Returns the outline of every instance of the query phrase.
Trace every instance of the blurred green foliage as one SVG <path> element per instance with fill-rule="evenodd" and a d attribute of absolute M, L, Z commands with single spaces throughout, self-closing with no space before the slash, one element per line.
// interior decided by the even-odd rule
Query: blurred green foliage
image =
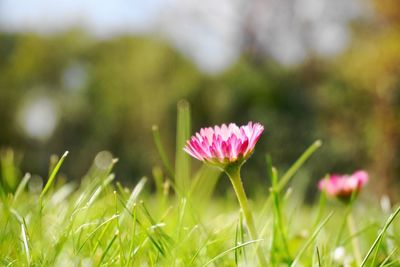
<path fill-rule="evenodd" d="M 159 126 L 162 139 L 171 157 L 175 146 L 176 103 L 185 97 L 191 104 L 193 121 L 192 133 L 201 127 L 226 122 L 245 123 L 250 120 L 262 122 L 267 129 L 257 148 L 260 153 L 252 158 L 244 171 L 249 183 L 265 179 L 263 151 L 272 154 L 278 167 L 285 168 L 315 139 L 322 139 L 324 143 L 317 159 L 303 168 L 302 174 L 309 185 L 309 192 L 315 191 L 314 181 L 328 172 L 350 172 L 358 168 L 365 168 L 371 172 L 373 187 L 382 193 L 392 189 L 399 170 L 400 44 L 400 13 L 389 6 L 397 5 L 395 0 L 376 1 L 377 16 L 370 20 L 355 24 L 353 41 L 347 51 L 333 60 L 310 58 L 300 66 L 289 68 L 280 66 L 255 52 L 247 52 L 229 69 L 219 75 L 204 75 L 190 61 L 163 42 L 148 36 L 133 37 L 123 36 L 105 40 L 95 39 L 78 30 L 47 36 L 32 34 L 0 34 L 0 147 L 14 147 L 23 167 L 45 176 L 48 156 L 68 149 L 74 156 L 65 165 L 65 172 L 78 178 L 90 164 L 90 160 L 98 151 L 108 150 L 121 160 L 116 167 L 117 179 L 131 180 L 151 172 L 151 166 L 160 162 L 151 135 L 151 127 L 155 124 Z M 54 133 L 46 140 L 35 140 L 26 135 L 18 122 L 20 111 L 27 100 L 43 95 L 51 98 L 56 105 L 58 122 Z"/>

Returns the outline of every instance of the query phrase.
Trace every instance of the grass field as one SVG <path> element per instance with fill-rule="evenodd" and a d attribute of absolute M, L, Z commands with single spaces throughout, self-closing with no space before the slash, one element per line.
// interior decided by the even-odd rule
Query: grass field
<path fill-rule="evenodd" d="M 322 193 L 319 201 L 313 206 L 305 205 L 301 200 L 304 192 L 291 185 L 296 184 L 296 173 L 307 160 L 312 160 L 312 156 L 322 143 L 317 141 L 309 147 L 290 168 L 279 176 L 267 159 L 265 165 L 268 170 L 271 187 L 260 190 L 260 194 L 250 197 L 250 204 L 260 238 L 253 240 L 249 237 L 244 219 L 233 192 L 224 196 L 213 194 L 217 179 L 228 179 L 225 174 L 212 167 L 205 165 L 197 171 L 190 170 L 190 157 L 181 150 L 190 135 L 190 114 L 188 104 L 182 101 L 178 106 L 177 140 L 176 159 L 170 160 L 165 153 L 157 126 L 153 128 L 154 140 L 164 166 L 156 166 L 148 177 L 144 177 L 133 187 L 126 187 L 115 180 L 112 170 L 115 162 L 106 151 L 97 155 L 92 166 L 79 182 L 68 182 L 60 173 L 63 161 L 74 156 L 65 154 L 58 159 L 52 158 L 48 178 L 43 186 L 37 176 L 26 174 L 21 180 L 16 176 L 13 164 L 2 158 L 2 178 L 0 220 L 0 261 L 3 266 L 259 266 L 255 251 L 260 247 L 270 266 L 400 266 L 400 257 L 398 252 L 400 224 L 397 216 L 399 209 L 363 196 L 346 205 L 336 200 L 327 199 Z M 16 189 L 10 191 L 3 185 L 17 183 Z"/>

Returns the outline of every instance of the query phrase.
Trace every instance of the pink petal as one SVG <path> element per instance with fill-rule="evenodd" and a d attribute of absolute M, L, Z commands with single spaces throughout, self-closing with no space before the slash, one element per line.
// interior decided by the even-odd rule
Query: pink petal
<path fill-rule="evenodd" d="M 212 128 L 211 127 L 201 128 L 199 132 L 194 135 L 187 143 L 184 149 L 187 153 L 197 159 L 212 162 L 222 162 L 220 163 L 234 162 L 241 158 L 245 158 L 249 156 L 253 150 L 264 129 L 263 126 L 258 123 L 249 122 L 248 124 L 240 127 L 233 123 L 228 124 L 217 125 Z"/>

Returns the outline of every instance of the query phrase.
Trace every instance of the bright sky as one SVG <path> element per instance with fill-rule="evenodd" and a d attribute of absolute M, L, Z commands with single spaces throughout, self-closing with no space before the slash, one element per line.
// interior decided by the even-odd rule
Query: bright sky
<path fill-rule="evenodd" d="M 158 15 L 164 6 L 168 1 L 158 0 L 115 0 L 111 1 L 91 0 L 84 0 L 80 1 L 68 0 L 2 0 L 0 3 L 0 26 L 3 30 L 10 31 L 18 31 L 33 30 L 43 32 L 51 32 L 57 30 L 63 29 L 72 25 L 77 25 L 82 26 L 93 32 L 97 33 L 101 35 L 123 31 L 140 31 L 147 30 L 155 22 Z"/>
<path fill-rule="evenodd" d="M 115 0 L 111 1 L 91 0 L 83 0 L 79 1 L 69 0 L 1 0 L 0 5 L 0 30 L 11 32 L 33 31 L 46 34 L 76 26 L 82 27 L 99 37 L 104 38 L 110 37 L 116 34 L 127 33 L 154 32 L 162 38 L 166 38 L 183 53 L 194 60 L 200 68 L 207 72 L 217 72 L 228 66 L 237 56 L 238 52 L 232 40 L 230 33 L 221 32 L 234 25 L 219 15 L 220 11 L 229 10 L 229 0 L 221 0 L 217 5 L 211 0 L 204 0 L 200 6 L 195 1 L 167 0 Z M 215 11 L 211 13 L 215 20 L 207 23 L 207 10 L 210 6 L 215 7 Z M 197 17 L 196 14 L 198 6 L 206 18 Z"/>
<path fill-rule="evenodd" d="M 12 32 L 29 31 L 48 33 L 66 29 L 72 26 L 82 27 L 99 37 L 104 38 L 123 33 L 139 33 L 148 32 L 169 40 L 171 44 L 191 59 L 205 72 L 216 73 L 227 68 L 238 58 L 249 35 L 254 39 L 252 44 L 262 48 L 268 56 L 285 65 L 295 65 L 301 63 L 310 54 L 316 54 L 320 56 L 334 56 L 346 47 L 350 38 L 348 23 L 362 14 L 361 2 L 355 0 L 211 0 L 90 0 L 0 0 L 0 30 Z"/>

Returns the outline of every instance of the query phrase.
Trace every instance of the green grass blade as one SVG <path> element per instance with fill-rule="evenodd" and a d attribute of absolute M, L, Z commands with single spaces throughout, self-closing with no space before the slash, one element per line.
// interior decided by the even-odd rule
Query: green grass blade
<path fill-rule="evenodd" d="M 217 168 L 204 164 L 200 169 L 195 175 L 191 188 L 190 193 L 191 198 L 194 202 L 198 201 L 202 201 L 202 203 L 207 203 L 211 197 L 214 191 L 222 171 Z"/>
<path fill-rule="evenodd" d="M 90 207 L 99 196 L 102 191 L 115 179 L 115 175 L 114 174 L 110 174 L 103 182 L 95 191 L 90 198 L 86 204 L 85 207 Z"/>
<path fill-rule="evenodd" d="M 5 191 L 13 191 L 17 186 L 20 175 L 19 174 L 19 170 L 18 170 L 16 157 L 14 151 L 11 149 L 6 149 L 5 151 L 1 151 L 0 156 L 0 168 L 1 174 L 0 172 L 1 182 L 2 186 L 4 186 Z"/>
<path fill-rule="evenodd" d="M 30 266 L 30 263 L 31 259 L 29 247 L 28 242 L 28 240 L 25 228 L 25 222 L 21 223 L 21 236 L 23 241 L 23 245 L 25 252 L 27 261 L 27 265 Z"/>
<path fill-rule="evenodd" d="M 209 241 L 207 238 L 204 243 L 200 247 L 199 245 L 195 253 L 191 259 L 190 263 L 189 261 L 189 266 L 195 265 L 194 264 L 195 260 L 197 259 L 201 251 L 206 247 L 207 247 Z"/>
<path fill-rule="evenodd" d="M 171 162 L 168 157 L 162 142 L 158 126 L 157 125 L 153 125 L 152 130 L 153 135 L 153 139 L 160 157 L 162 162 L 164 166 L 171 178 L 175 176 L 173 168 Z"/>
<path fill-rule="evenodd" d="M 305 151 L 281 178 L 277 186 L 277 192 L 279 193 L 287 184 L 293 176 L 298 170 L 313 154 L 319 147 L 321 147 L 322 143 L 319 139 L 310 146 Z M 271 193 L 265 202 L 265 203 L 262 209 L 261 214 L 265 214 L 268 210 L 268 208 L 271 204 L 273 199 L 273 195 Z M 267 230 L 265 225 L 261 231 L 261 235 L 264 235 Z"/>
<path fill-rule="evenodd" d="M 159 240 L 165 241 L 166 244 L 173 244 L 173 239 L 167 234 L 164 231 L 161 227 L 158 227 L 159 224 L 158 224 L 152 216 L 144 203 L 145 202 L 141 202 L 141 206 L 144 213 L 143 213 L 146 217 L 149 222 L 150 222 L 151 226 L 150 226 L 157 235 L 162 238 Z"/>
<path fill-rule="evenodd" d="M 120 235 L 118 235 L 119 247 L 119 258 L 121 266 L 125 266 L 124 263 L 126 262 L 125 255 L 125 250 L 123 245 L 122 236 Z M 114 195 L 115 211 L 115 215 L 119 215 L 118 200 L 117 193 L 114 189 L 113 193 Z M 121 225 L 117 219 L 116 224 L 116 228 L 119 234 L 120 233 L 125 229 L 121 229 Z"/>
<path fill-rule="evenodd" d="M 390 262 L 383 266 L 384 267 L 395 266 L 393 265 L 398 266 L 399 266 L 399 262 L 400 262 L 399 260 L 395 260 L 392 262 Z"/>
<path fill-rule="evenodd" d="M 156 166 L 152 168 L 152 174 L 155 184 L 157 196 L 161 199 L 162 195 L 163 197 L 164 183 L 164 178 L 163 173 L 161 168 L 157 166 Z"/>
<path fill-rule="evenodd" d="M 50 177 L 52 172 L 57 164 L 59 160 L 59 156 L 55 154 L 53 154 L 50 156 L 49 165 L 48 172 L 48 176 Z"/>
<path fill-rule="evenodd" d="M 100 260 L 98 264 L 97 265 L 97 266 L 101 266 L 101 265 L 109 251 L 111 247 L 115 241 L 119 234 L 118 232 L 116 233 L 115 233 L 113 237 L 109 243 L 108 244 L 103 254 L 102 255 Z"/>
<path fill-rule="evenodd" d="M 278 190 L 278 176 L 277 171 L 272 165 L 272 158 L 268 155 L 266 156 L 267 172 L 271 180 L 271 193 L 273 201 L 273 218 L 274 220 L 273 225 L 275 233 L 278 233 L 283 245 L 286 256 L 290 259 L 290 254 L 287 242 L 286 228 L 283 222 L 281 207 L 281 202 Z M 272 250 L 274 250 L 276 243 L 278 237 L 274 234 L 274 241 Z"/>
<path fill-rule="evenodd" d="M 314 231 L 313 233 L 300 250 L 293 261 L 291 265 L 291 267 L 296 267 L 300 259 L 304 253 L 311 244 L 315 239 L 319 233 L 333 215 L 333 212 L 331 212 L 318 226 Z"/>
<path fill-rule="evenodd" d="M 141 180 L 140 180 L 132 191 L 132 192 L 127 202 L 126 207 L 129 211 L 133 208 L 133 206 L 137 200 L 137 199 L 142 191 L 147 181 L 147 179 L 146 177 L 142 177 Z"/>
<path fill-rule="evenodd" d="M 25 188 L 31 177 L 32 176 L 28 173 L 26 173 L 24 177 L 22 179 L 18 186 L 13 198 L 13 202 L 16 203 L 20 195 L 23 191 Z"/>
<path fill-rule="evenodd" d="M 51 173 L 51 174 L 46 184 L 39 197 L 40 201 L 41 201 L 44 195 L 45 195 L 52 185 L 53 184 L 57 174 L 60 168 L 68 154 L 68 151 L 66 151 L 56 165 Z"/>
<path fill-rule="evenodd" d="M 124 200 L 125 202 L 128 199 L 129 195 L 129 191 L 126 189 L 124 187 L 121 183 L 120 181 L 116 181 L 116 183 L 115 184 L 119 194 L 120 198 Z"/>
<path fill-rule="evenodd" d="M 119 220 L 119 223 L 122 224 L 125 219 L 126 216 L 129 215 L 134 207 L 135 204 L 147 181 L 147 179 L 146 177 L 142 177 L 141 179 L 136 185 L 132 191 L 130 196 L 126 204 L 122 203 L 124 207 L 124 211 L 121 216 Z"/>
<path fill-rule="evenodd" d="M 376 249 L 379 249 L 378 245 L 383 237 L 383 236 L 395 218 L 396 218 L 400 211 L 400 206 L 399 206 L 394 213 L 391 214 L 388 218 L 384 226 L 375 240 L 364 258 L 360 266 L 361 267 L 365 266 L 366 263 L 368 259 L 376 247 Z"/>
<path fill-rule="evenodd" d="M 318 265 L 318 267 L 322 267 L 320 255 L 320 253 L 317 245 L 316 248 L 316 254 Z"/>
<path fill-rule="evenodd" d="M 142 209 L 143 213 L 150 224 L 149 230 L 145 228 L 141 225 L 147 236 L 153 245 L 161 255 L 166 256 L 171 250 L 171 248 L 174 243 L 173 239 L 167 234 L 164 231 L 156 222 L 143 202 L 142 201 L 140 206 Z"/>
<path fill-rule="evenodd" d="M 347 222 L 347 218 L 350 213 L 352 209 L 352 206 L 348 204 L 344 211 L 344 213 L 342 217 L 341 221 L 338 228 L 339 229 L 337 234 L 336 235 L 336 239 L 334 243 L 336 248 L 337 248 L 342 241 L 342 237 L 345 231 L 346 226 Z"/>
<path fill-rule="evenodd" d="M 354 236 L 353 237 L 351 240 L 354 258 L 357 265 L 360 265 L 362 259 L 361 256 L 359 240 L 357 235 L 355 235 L 357 232 L 356 224 L 354 218 L 353 219 L 353 214 L 354 213 L 350 212 L 347 217 L 347 223 L 350 235 Z"/>
<path fill-rule="evenodd" d="M 179 208 L 178 215 L 179 213 L 178 220 L 176 228 L 176 233 L 178 237 L 177 240 L 179 240 L 181 235 L 182 227 L 183 229 L 184 220 L 187 208 L 187 198 L 183 197 L 183 199 L 182 197 L 179 204 Z"/>
<path fill-rule="evenodd" d="M 239 215 L 238 223 L 237 224 L 235 234 L 235 246 L 238 246 L 244 243 L 244 235 L 245 231 L 243 221 L 243 216 L 242 211 Z M 235 260 L 236 266 L 239 266 L 239 260 L 240 256 L 244 259 L 245 265 L 247 265 L 247 261 L 245 247 L 241 247 L 241 248 L 235 250 Z"/>
<path fill-rule="evenodd" d="M 239 227 L 240 221 L 240 218 L 239 221 L 237 225 L 236 224 L 235 237 L 235 246 L 240 245 L 241 243 L 241 241 L 239 239 L 239 228 L 240 226 L 241 228 L 241 224 Z M 235 250 L 235 265 L 238 266 L 239 259 L 240 253 L 240 251 L 239 250 Z"/>
<path fill-rule="evenodd" d="M 91 252 L 92 255 L 94 255 L 98 248 L 101 244 L 101 240 L 102 240 L 104 236 L 107 232 L 108 229 L 111 224 L 106 224 L 102 231 L 100 233 L 97 239 L 97 241 L 94 247 Z"/>
<path fill-rule="evenodd" d="M 240 232 L 239 235 L 241 244 L 246 243 L 245 242 L 245 236 L 244 236 L 246 231 L 245 228 L 243 216 L 243 213 L 240 213 L 239 218 L 239 223 L 240 229 L 239 227 Z M 240 250 L 241 252 L 242 250 L 242 254 L 245 261 L 246 266 L 247 264 L 247 260 L 246 251 L 245 247 L 241 247 Z M 236 244 L 239 245 L 241 245 L 240 244 Z M 259 245 L 258 243 L 257 246 Z"/>
<path fill-rule="evenodd" d="M 88 236 L 79 248 L 77 252 L 78 254 L 84 246 L 98 231 L 100 229 L 105 225 L 106 225 L 115 219 L 119 217 L 119 215 L 118 214 L 114 214 L 114 215 L 107 219 L 95 228 Z"/>
<path fill-rule="evenodd" d="M 203 267 L 207 266 L 212 263 L 224 256 L 231 252 L 248 245 L 253 243 L 257 243 L 258 242 L 263 241 L 263 239 L 255 239 L 257 240 L 252 240 L 239 245 L 231 248 L 219 254 L 213 258 L 205 264 L 204 263 Z"/>
<path fill-rule="evenodd" d="M 131 266 L 129 265 L 134 253 L 134 247 L 136 231 L 137 217 L 136 210 L 136 206 L 134 206 L 133 211 L 132 227 L 132 231 L 130 232 L 132 236 L 131 237 L 128 253 L 128 255 L 127 266 Z"/>
<path fill-rule="evenodd" d="M 277 186 L 277 191 L 280 192 L 290 181 L 290 180 L 294 175 L 301 167 L 314 153 L 322 144 L 322 140 L 317 140 L 299 157 L 296 161 L 286 172 L 281 178 Z"/>
<path fill-rule="evenodd" d="M 397 250 L 397 248 L 394 248 L 379 266 L 380 267 L 382 267 L 386 265 L 386 264 L 394 254 Z"/>
<path fill-rule="evenodd" d="M 189 104 L 186 100 L 182 100 L 178 103 L 177 126 L 176 147 L 175 170 L 175 184 L 180 193 L 184 194 L 185 196 L 188 192 L 190 184 L 190 157 L 183 149 L 187 141 L 190 137 L 191 126 L 190 115 L 190 108 Z"/>
<path fill-rule="evenodd" d="M 325 192 L 321 192 L 320 195 L 318 203 L 317 213 L 315 219 L 314 223 L 314 227 L 316 227 L 319 221 L 321 220 L 325 210 L 327 197 Z"/>
<path fill-rule="evenodd" d="M 376 266 L 375 263 L 379 253 L 379 249 L 382 243 L 382 239 L 384 238 L 381 238 L 378 243 L 376 247 L 378 247 L 375 250 L 374 255 L 372 259 L 372 261 L 370 265 L 372 267 Z"/>
<path fill-rule="evenodd" d="M 375 222 L 373 222 L 365 226 L 353 234 L 350 235 L 341 241 L 338 245 L 339 246 L 344 246 L 349 242 L 356 236 L 360 236 L 365 233 L 369 230 L 373 229 L 374 228 L 379 228 L 378 224 Z"/>

